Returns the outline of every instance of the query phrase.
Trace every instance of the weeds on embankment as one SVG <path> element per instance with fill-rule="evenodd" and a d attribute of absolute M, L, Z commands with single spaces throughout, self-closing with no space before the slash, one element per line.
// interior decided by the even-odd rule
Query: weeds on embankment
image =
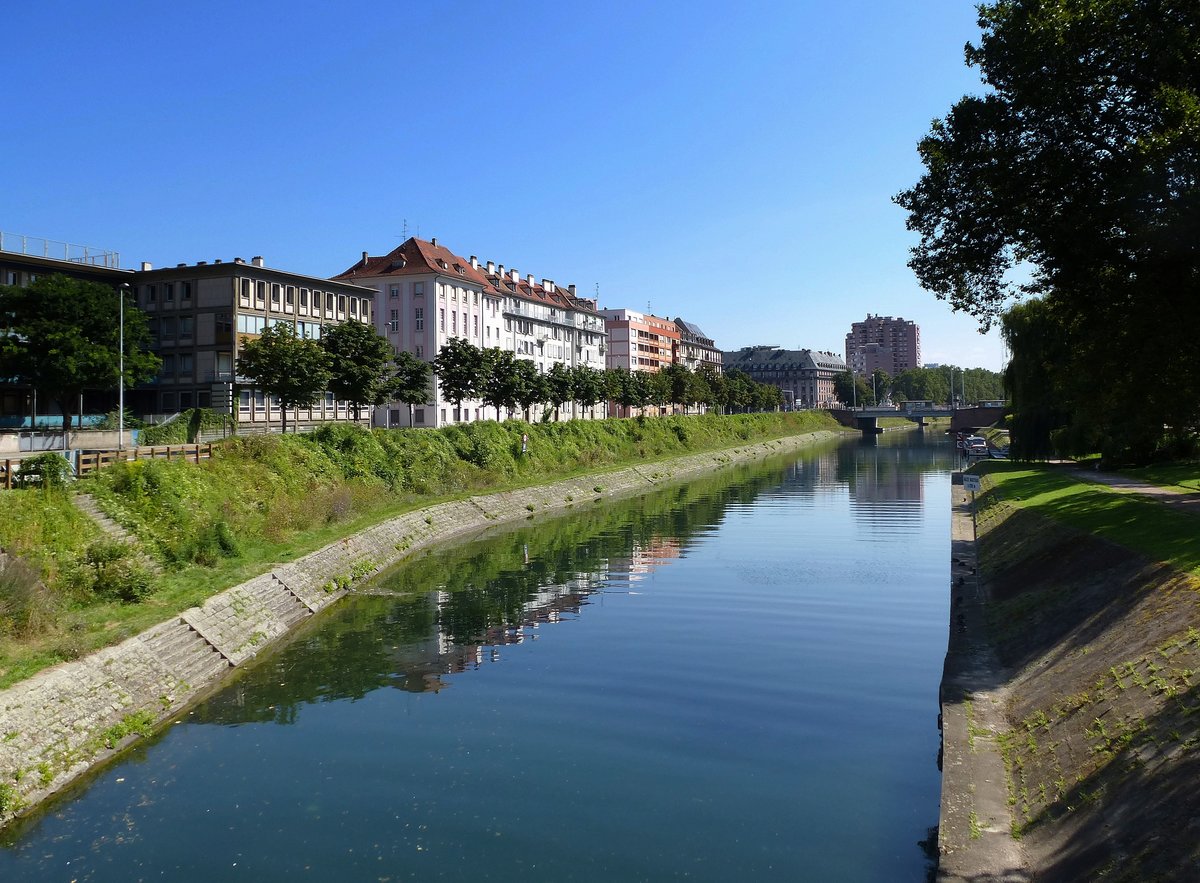
<path fill-rule="evenodd" d="M 584 473 L 809 432 L 841 429 L 822 411 L 774 414 L 682 416 L 538 424 L 481 422 L 431 430 L 373 430 L 330 424 L 308 434 L 238 437 L 216 444 L 213 458 L 199 463 L 148 461 L 118 463 L 77 483 L 77 488 L 0 492 L 0 547 L 23 561 L 0 569 L 0 688 L 46 667 L 123 639 L 267 569 L 274 562 L 290 560 L 388 517 L 457 496 L 535 485 Z M 85 490 L 137 540 L 132 546 L 102 538 L 97 527 L 71 504 L 71 492 Z M 145 555 L 163 572 L 150 573 Z M 528 434 L 527 450 L 522 452 L 522 434 Z"/>

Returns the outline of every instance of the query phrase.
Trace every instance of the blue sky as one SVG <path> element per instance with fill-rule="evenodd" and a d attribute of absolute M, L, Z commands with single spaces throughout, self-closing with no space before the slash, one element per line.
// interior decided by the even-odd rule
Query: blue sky
<path fill-rule="evenodd" d="M 891 197 L 921 174 L 914 144 L 961 94 L 981 91 L 978 75 L 963 64 L 963 45 L 978 38 L 974 4 L 963 0 L 778 0 L 774 2 L 311 2 L 43 2 L 6 9 L 0 161 L 0 230 L 118 250 L 125 267 L 264 255 L 267 265 L 326 277 L 347 268 L 365 250 L 384 254 L 411 233 L 592 295 L 598 288 L 602 307 L 646 309 L 696 322 L 725 349 L 764 343 L 842 352 L 849 324 L 873 312 L 918 321 L 925 360 L 1000 369 L 1002 343 L 919 288 L 905 264 L 913 239 Z"/>

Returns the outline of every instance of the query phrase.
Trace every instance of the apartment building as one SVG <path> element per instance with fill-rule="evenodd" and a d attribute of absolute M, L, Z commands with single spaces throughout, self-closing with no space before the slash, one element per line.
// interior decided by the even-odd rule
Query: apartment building
<path fill-rule="evenodd" d="M 868 315 L 864 321 L 853 323 L 850 333 L 846 337 L 846 358 L 849 368 L 857 376 L 867 378 L 877 370 L 882 370 L 894 377 L 903 371 L 921 366 L 920 328 L 915 322 L 898 317 Z"/>
<path fill-rule="evenodd" d="M 594 302 L 577 296 L 573 285 L 563 288 L 544 278 L 539 284 L 531 274 L 522 278 L 518 271 L 490 261 L 482 264 L 475 255 L 465 259 L 439 243 L 436 238 L 426 241 L 411 237 L 387 255 L 374 257 L 363 251 L 361 260 L 334 279 L 375 288 L 375 326 L 398 351 L 407 351 L 431 363 L 444 343 L 459 337 L 480 348 L 498 347 L 534 363 L 542 373 L 555 364 L 602 367 L 606 344 L 603 322 L 596 314 Z M 479 420 L 485 417 L 483 402 L 474 399 L 457 405 L 445 400 L 436 381 L 429 401 L 413 409 L 413 426 L 439 426 Z M 394 403 L 376 413 L 376 425 L 408 426 L 408 408 Z M 582 413 L 573 405 L 560 412 L 560 419 L 599 416 L 597 408 Z"/>
<path fill-rule="evenodd" d="M 282 323 L 294 325 L 300 337 L 319 340 L 325 327 L 347 321 L 373 322 L 374 289 L 266 267 L 262 256 L 246 261 L 238 257 L 229 262 L 220 260 L 155 269 L 145 262 L 131 279 L 138 306 L 147 314 L 155 353 L 163 360 L 160 373 L 153 381 L 134 390 L 129 399 L 134 410 L 144 414 L 170 414 L 195 406 L 234 414 L 242 430 L 277 430 L 283 417 L 278 401 L 235 374 L 240 348 L 270 326 Z M 354 419 L 348 404 L 329 393 L 313 407 L 289 412 L 288 422 L 299 429 L 326 421 Z"/>
<path fill-rule="evenodd" d="M 673 320 L 627 309 L 607 309 L 598 311 L 604 322 L 609 341 L 609 347 L 606 359 L 606 368 L 655 373 L 674 363 L 675 353 L 682 337 Z"/>
<path fill-rule="evenodd" d="M 685 366 L 693 371 L 706 366 L 720 373 L 723 366 L 723 356 L 721 351 L 716 348 L 714 340 L 706 335 L 699 326 L 676 317 L 674 322 L 679 333 L 679 341 L 675 344 L 674 362 Z"/>
<path fill-rule="evenodd" d="M 743 371 L 755 381 L 776 386 L 783 392 L 785 407 L 800 409 L 831 407 L 836 401 L 834 386 L 835 378 L 846 370 L 846 363 L 837 354 L 807 349 L 787 350 L 774 346 L 749 346 L 736 351 L 724 353 L 724 365 L 726 372 L 737 370 Z"/>

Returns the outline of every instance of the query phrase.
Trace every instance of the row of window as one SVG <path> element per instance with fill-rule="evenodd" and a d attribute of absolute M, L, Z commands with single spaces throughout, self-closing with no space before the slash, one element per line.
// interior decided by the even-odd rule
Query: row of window
<path fill-rule="evenodd" d="M 237 332 L 244 334 L 262 334 L 265 329 L 277 325 L 289 325 L 294 326 L 298 337 L 310 339 L 321 339 L 322 325 L 317 322 L 308 322 L 301 320 L 292 320 L 284 318 L 272 318 L 248 314 L 238 314 L 237 319 Z"/>
<path fill-rule="evenodd" d="M 165 304 L 174 303 L 178 293 L 179 300 L 186 305 L 191 303 L 193 286 L 191 281 L 178 281 L 180 282 L 150 283 L 142 286 L 142 304 L 157 304 L 161 293 L 161 302 Z"/>
<path fill-rule="evenodd" d="M 266 309 L 269 288 L 270 309 L 274 311 L 297 312 L 303 315 L 323 316 L 333 319 L 335 308 L 339 318 L 348 315 L 352 318 L 367 320 L 370 316 L 371 299 L 338 294 L 289 285 L 284 285 L 246 278 L 238 279 L 240 305 L 246 307 L 253 306 L 260 309 Z"/>

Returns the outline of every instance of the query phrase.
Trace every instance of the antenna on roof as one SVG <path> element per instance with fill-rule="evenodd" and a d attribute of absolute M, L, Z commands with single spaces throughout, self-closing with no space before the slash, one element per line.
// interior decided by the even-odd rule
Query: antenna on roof
<path fill-rule="evenodd" d="M 403 221 L 403 239 L 406 241 L 408 237 L 408 229 L 407 220 L 406 217 Z"/>

